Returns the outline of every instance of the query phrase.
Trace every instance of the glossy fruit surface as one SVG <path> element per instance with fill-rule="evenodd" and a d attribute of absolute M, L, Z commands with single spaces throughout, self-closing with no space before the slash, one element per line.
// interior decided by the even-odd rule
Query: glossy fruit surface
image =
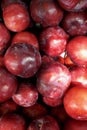
<path fill-rule="evenodd" d="M 81 84 L 85 87 L 87 87 L 87 67 L 83 67 L 73 66 L 74 67 L 70 68 L 71 78 L 71 82 L 72 84 L 76 84 L 80 83 Z"/>
<path fill-rule="evenodd" d="M 19 32 L 25 29 L 29 26 L 30 22 L 30 17 L 28 12 L 25 7 L 21 4 L 17 3 L 12 3 L 14 4 L 10 4 L 8 7 L 7 5 L 3 11 L 3 19 L 6 26 L 9 30 L 15 32 Z"/>
<path fill-rule="evenodd" d="M 12 97 L 13 101 L 17 104 L 23 107 L 28 107 L 33 105 L 37 102 L 38 98 L 38 92 L 36 88 L 31 84 L 27 83 L 29 84 L 23 83 L 22 82 L 19 86 L 19 87 L 17 91 Z"/>
<path fill-rule="evenodd" d="M 75 7 L 79 1 L 80 0 L 65 0 L 67 1 L 61 0 L 57 0 L 61 7 L 64 9 L 68 11 Z"/>
<path fill-rule="evenodd" d="M 65 92 L 69 87 L 71 80 L 71 76 L 69 71 L 67 67 L 63 65 L 58 62 L 54 62 L 56 61 L 50 63 L 44 67 L 41 67 L 43 68 L 39 71 L 37 79 L 37 88 L 41 95 L 42 94 L 44 96 L 52 98 L 56 98 L 57 99 L 62 97 Z"/>
<path fill-rule="evenodd" d="M 86 19 L 87 21 L 87 16 L 85 11 L 83 12 L 70 12 L 66 13 L 63 19 L 62 24 L 63 28 L 68 34 L 72 36 L 85 35 L 87 34 L 87 23 Z"/>
<path fill-rule="evenodd" d="M 31 15 L 33 19 L 36 23 L 40 23 L 43 27 L 54 26 L 58 24 L 59 24 L 63 17 L 63 10 L 56 4 L 54 0 L 49 0 L 51 1 L 47 0 L 32 0 L 30 4 L 30 9 Z"/>
<path fill-rule="evenodd" d="M 66 49 L 68 56 L 70 56 L 70 57 L 75 64 L 79 66 L 87 66 L 87 36 L 79 36 L 72 38 L 68 43 Z"/>
<path fill-rule="evenodd" d="M 50 27 L 43 30 L 40 34 L 39 43 L 40 41 L 40 48 L 43 52 L 49 56 L 54 57 L 58 56 L 65 51 L 66 45 L 69 38 L 69 36 L 61 27 L 57 26 L 53 27 Z"/>
<path fill-rule="evenodd" d="M 6 68 L 12 73 L 15 75 L 18 75 L 16 76 L 27 78 L 32 76 L 36 73 L 40 66 L 41 62 L 41 57 L 39 51 L 33 46 L 29 44 L 21 43 L 17 43 L 19 44 L 14 44 L 8 48 L 8 49 L 5 54 L 4 59 Z"/>
<path fill-rule="evenodd" d="M 73 87 L 68 90 L 64 97 L 64 107 L 66 111 L 70 116 L 71 117 L 77 120 L 87 120 L 87 88 L 85 88 L 81 85 L 74 85 Z"/>

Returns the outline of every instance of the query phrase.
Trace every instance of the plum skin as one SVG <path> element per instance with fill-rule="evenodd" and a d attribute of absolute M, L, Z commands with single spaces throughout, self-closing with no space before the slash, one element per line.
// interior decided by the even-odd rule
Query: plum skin
<path fill-rule="evenodd" d="M 73 38 L 68 42 L 68 43 L 66 47 L 66 50 L 67 54 L 70 58 L 75 64 L 75 65 L 82 66 L 87 66 L 87 36 L 77 36 Z"/>
<path fill-rule="evenodd" d="M 55 98 L 57 99 L 62 97 L 67 89 L 68 89 L 71 82 L 71 75 L 67 67 L 62 64 L 58 62 L 54 61 L 55 62 L 51 62 L 47 65 L 44 66 L 46 67 L 42 67 L 38 73 L 37 76 L 37 88 L 39 92 L 42 96 L 45 96 L 51 98 Z"/>
<path fill-rule="evenodd" d="M 30 4 L 30 10 L 32 18 L 36 23 L 40 23 L 43 27 L 53 26 L 58 25 L 61 21 L 63 17 L 63 10 L 54 2 L 56 1 L 50 0 L 51 1 L 47 0 L 42 1 L 44 0 L 32 0 Z"/>
<path fill-rule="evenodd" d="M 40 118 L 33 120 L 28 127 L 28 129 L 26 130 L 32 130 L 30 129 L 35 130 L 39 129 L 38 130 L 40 129 L 41 130 L 49 130 L 47 129 L 54 130 L 60 130 L 59 125 L 55 119 L 56 118 L 51 117 L 53 116 L 47 115 L 45 116 L 43 116 Z"/>
<path fill-rule="evenodd" d="M 14 113 L 7 113 L 3 115 L 0 120 L 0 130 L 25 130 L 26 128 L 26 124 L 24 118 L 18 114 Z"/>
<path fill-rule="evenodd" d="M 65 95 L 63 100 L 64 108 L 68 115 L 72 118 L 77 120 L 81 120 L 82 121 L 87 120 L 87 88 L 86 88 L 82 85 L 80 84 L 76 84 L 78 85 L 75 85 L 68 90 Z"/>
<path fill-rule="evenodd" d="M 0 101 L 1 103 L 6 101 L 12 97 L 12 96 L 16 91 L 18 86 L 18 82 L 17 77 L 12 74 L 4 67 L 0 67 Z"/>
<path fill-rule="evenodd" d="M 10 31 L 15 32 L 19 32 L 24 30 L 29 26 L 30 22 L 30 17 L 28 12 L 24 5 L 17 3 L 14 3 L 10 4 L 4 8 L 3 13 L 3 19 L 6 26 Z"/>
<path fill-rule="evenodd" d="M 20 77 L 27 78 L 32 77 L 38 70 L 41 64 L 41 56 L 38 50 L 32 45 L 25 43 L 15 43 L 17 44 L 12 44 L 7 50 L 4 56 L 4 61 L 5 65 L 8 70 L 9 71 L 13 74 Z"/>

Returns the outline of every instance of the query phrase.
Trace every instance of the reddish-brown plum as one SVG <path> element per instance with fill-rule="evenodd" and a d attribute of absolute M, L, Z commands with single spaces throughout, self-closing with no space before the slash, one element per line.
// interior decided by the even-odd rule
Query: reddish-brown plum
<path fill-rule="evenodd" d="M 11 36 L 9 31 L 1 21 L 0 23 L 0 54 L 4 54 L 3 53 L 7 48 L 10 44 L 10 40 Z"/>
<path fill-rule="evenodd" d="M 0 67 L 3 66 L 4 66 L 4 56 L 1 55 L 0 58 Z"/>
<path fill-rule="evenodd" d="M 87 0 L 79 0 L 79 2 L 69 11 L 76 12 L 80 12 L 85 10 L 86 12 L 87 6 Z"/>
<path fill-rule="evenodd" d="M 74 84 L 80 83 L 81 84 L 85 87 L 87 87 L 87 67 L 86 67 L 72 66 L 74 67 L 70 68 L 71 78 L 71 83 Z"/>
<path fill-rule="evenodd" d="M 64 125 L 63 128 L 64 126 L 63 130 L 87 130 L 87 121 L 81 121 L 70 118 L 69 120 L 65 121 Z"/>
<path fill-rule="evenodd" d="M 53 107 L 54 107 L 58 106 L 62 104 L 62 98 L 52 98 L 44 96 L 43 97 L 43 102 L 47 105 Z"/>
<path fill-rule="evenodd" d="M 83 35 L 87 34 L 87 14 L 84 10 L 84 12 L 69 12 L 65 14 L 63 19 L 62 22 L 62 26 L 65 31 L 70 35 L 72 36 Z"/>
<path fill-rule="evenodd" d="M 19 109 L 19 106 L 11 99 L 8 100 L 0 104 L 0 114 L 2 115 L 6 113 L 15 112 Z"/>
<path fill-rule="evenodd" d="M 52 57 L 55 57 L 59 55 L 65 51 L 66 45 L 69 37 L 67 33 L 61 28 L 58 26 L 54 26 L 56 27 L 50 27 L 43 30 L 40 34 L 39 41 L 40 45 L 40 49 L 46 54 Z"/>
<path fill-rule="evenodd" d="M 2 12 L 3 12 L 3 19 L 5 24 L 8 29 L 14 32 L 19 32 L 24 30 L 29 26 L 30 22 L 30 18 L 28 10 L 26 9 L 24 5 L 18 3 L 14 3 L 12 4 L 8 4 L 10 5 L 6 6 Z"/>
<path fill-rule="evenodd" d="M 21 83 L 19 86 L 19 87 L 16 93 L 14 94 L 13 94 L 12 98 L 14 102 L 23 107 L 28 107 L 33 105 L 37 102 L 38 98 L 38 91 L 37 90 L 32 84 L 28 83 Z"/>
<path fill-rule="evenodd" d="M 25 121 L 23 117 L 17 114 L 11 113 L 7 113 L 9 114 L 5 114 L 1 117 L 0 118 L 0 130 L 25 130 L 26 129 L 26 125 Z"/>
<path fill-rule="evenodd" d="M 39 51 L 33 46 L 29 44 L 25 43 L 16 43 L 18 44 L 14 44 L 9 47 L 6 52 L 4 58 L 5 65 L 8 70 L 13 74 L 24 78 L 28 78 L 34 75 L 38 70 L 40 66 L 41 62 L 41 57 Z"/>
<path fill-rule="evenodd" d="M 65 110 L 63 105 L 59 105 L 61 106 L 51 107 L 50 113 L 57 121 L 61 123 L 65 123 L 65 122 L 69 117 Z"/>
<path fill-rule="evenodd" d="M 50 63 L 44 67 L 42 67 L 38 73 L 37 78 L 37 88 L 40 94 L 44 96 L 57 99 L 62 97 L 67 89 L 68 89 L 71 81 L 71 76 L 69 71 L 67 67 L 62 64 L 58 62 L 55 61 Z"/>
<path fill-rule="evenodd" d="M 39 45 L 37 37 L 32 33 L 28 31 L 23 31 L 16 33 L 12 38 L 12 44 L 19 43 L 27 43 L 33 45 L 38 49 L 39 49 Z"/>
<path fill-rule="evenodd" d="M 3 11 L 5 7 L 8 6 L 10 5 L 8 4 L 18 3 L 23 4 L 25 3 L 21 0 L 8 0 L 8 3 L 7 0 L 2 0 L 1 3 L 1 8 Z"/>
<path fill-rule="evenodd" d="M 68 115 L 74 119 L 79 120 L 87 120 L 87 88 L 84 87 L 80 84 L 76 85 L 75 85 L 68 90 L 65 95 L 64 98 L 63 103 L 64 101 L 64 107 Z"/>
<path fill-rule="evenodd" d="M 48 111 L 48 109 L 43 105 L 39 103 L 35 103 L 34 105 L 27 107 L 23 107 L 22 110 L 25 116 L 26 116 L 31 119 L 36 119 L 46 115 Z"/>
<path fill-rule="evenodd" d="M 56 4 L 54 0 L 49 0 L 51 1 L 47 0 L 31 0 L 30 7 L 30 12 L 33 19 L 36 23 L 39 23 L 44 27 L 52 26 L 57 25 L 60 23 L 63 17 L 63 10 Z"/>
<path fill-rule="evenodd" d="M 30 124 L 27 130 L 60 130 L 59 125 L 55 119 L 51 116 L 47 115 L 48 116 L 44 116 L 40 118 L 33 120 Z"/>
<path fill-rule="evenodd" d="M 18 84 L 17 78 L 12 74 L 9 72 L 4 68 L 0 67 L 0 101 L 1 103 L 5 101 L 6 101 L 11 98 L 14 93 L 16 92 Z"/>
<path fill-rule="evenodd" d="M 71 59 L 76 65 L 81 66 L 87 66 L 87 36 L 77 36 L 73 38 L 68 42 L 66 49 L 68 57 L 69 55 Z"/>
<path fill-rule="evenodd" d="M 72 9 L 72 8 L 76 6 L 79 1 L 80 0 L 64 0 L 66 1 L 62 0 L 57 0 L 60 5 L 64 10 L 68 11 Z"/>
<path fill-rule="evenodd" d="M 46 64 L 50 64 L 49 63 L 54 61 L 54 59 L 52 57 L 45 55 L 44 54 L 41 58 L 42 64 L 40 65 L 44 67 Z"/>

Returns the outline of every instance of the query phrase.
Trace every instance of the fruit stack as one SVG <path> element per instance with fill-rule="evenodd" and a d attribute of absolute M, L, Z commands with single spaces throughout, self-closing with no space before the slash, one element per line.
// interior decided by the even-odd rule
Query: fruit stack
<path fill-rule="evenodd" d="M 87 0 L 25 0 L 1 0 L 0 3 L 0 130 L 87 130 Z"/>

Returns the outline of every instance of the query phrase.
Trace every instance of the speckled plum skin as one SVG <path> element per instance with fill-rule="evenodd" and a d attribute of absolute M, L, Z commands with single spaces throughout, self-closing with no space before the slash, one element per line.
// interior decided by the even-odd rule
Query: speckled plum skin
<path fill-rule="evenodd" d="M 57 99 L 62 97 L 67 89 L 68 89 L 71 82 L 71 76 L 69 71 L 67 67 L 62 64 L 58 62 L 55 61 L 50 63 L 44 67 L 42 67 L 38 73 L 37 80 L 37 88 L 41 95 L 52 98 L 57 98 Z"/>
<path fill-rule="evenodd" d="M 43 30 L 40 34 L 39 41 L 40 45 L 40 49 L 47 55 L 53 57 L 57 57 L 58 56 L 65 51 L 66 45 L 68 41 L 69 37 L 69 35 L 63 30 L 64 29 L 58 26 L 53 26 L 55 27 L 49 27 Z"/>
<path fill-rule="evenodd" d="M 23 107 L 28 107 L 33 105 L 37 102 L 38 98 L 38 92 L 34 85 L 33 85 L 29 83 L 21 83 L 19 86 L 19 88 L 15 94 L 13 94 L 12 98 L 15 103 Z"/>

